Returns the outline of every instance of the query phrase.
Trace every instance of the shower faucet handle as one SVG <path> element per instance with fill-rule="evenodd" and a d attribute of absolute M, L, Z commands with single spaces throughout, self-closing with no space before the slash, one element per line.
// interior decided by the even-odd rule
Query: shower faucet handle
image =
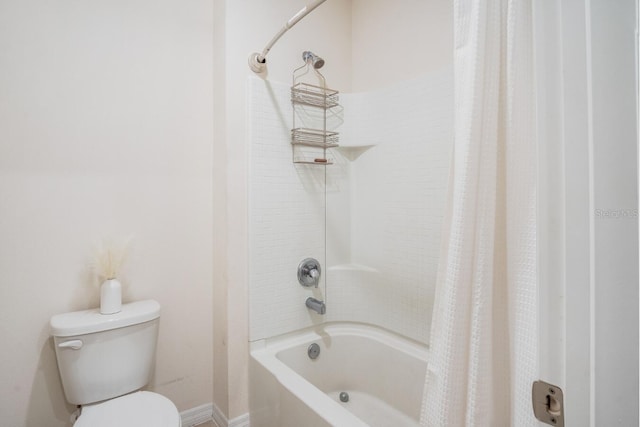
<path fill-rule="evenodd" d="M 307 258 L 299 263 L 297 274 L 299 283 L 304 287 L 309 287 L 313 286 L 317 288 L 320 280 L 321 273 L 321 269 L 320 264 L 316 259 L 312 258 Z"/>

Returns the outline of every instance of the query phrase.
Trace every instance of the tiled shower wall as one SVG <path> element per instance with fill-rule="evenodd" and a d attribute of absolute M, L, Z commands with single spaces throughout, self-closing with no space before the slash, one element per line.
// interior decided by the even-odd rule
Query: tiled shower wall
<path fill-rule="evenodd" d="M 248 96 L 250 144 L 249 213 L 249 291 L 250 341 L 281 334 L 324 321 L 321 317 L 309 311 L 304 304 L 306 298 L 315 292 L 317 298 L 323 298 L 321 293 L 326 275 L 322 275 L 322 285 L 316 290 L 305 289 L 297 282 L 297 266 L 303 258 L 314 257 L 325 267 L 325 167 L 293 164 L 290 137 L 292 110 L 288 85 L 266 81 L 251 76 L 248 82 Z"/>
<path fill-rule="evenodd" d="M 328 216 L 327 254 L 329 267 L 327 277 L 327 320 L 364 322 L 378 325 L 424 343 L 428 343 L 438 262 L 442 221 L 446 200 L 448 175 L 453 133 L 453 77 L 451 67 L 381 90 L 343 96 L 344 114 L 343 134 L 335 165 L 327 169 L 327 194 Z M 350 229 L 350 256 L 345 258 L 341 249 L 343 239 L 331 230 L 341 229 L 336 224 L 347 215 Z M 349 181 L 349 212 L 345 212 L 342 190 L 345 175 Z"/>
<path fill-rule="evenodd" d="M 250 298 L 250 339 L 255 340 L 277 335 L 327 321 L 351 321 L 371 323 L 427 343 L 430 325 L 453 130 L 452 70 L 446 69 L 383 90 L 354 94 L 340 94 L 342 108 L 337 113 L 342 120 L 340 146 L 331 153 L 337 163 L 327 167 L 294 165 L 291 160 L 290 132 L 292 115 L 288 85 L 253 79 L 249 80 L 250 160 L 250 264 L 249 268 Z M 296 271 L 298 263 L 308 255 L 317 258 L 323 266 L 323 282 L 318 290 L 303 289 L 297 282 Z M 303 301 L 313 295 L 326 301 L 328 313 L 323 318 L 309 311 Z M 326 214 L 326 260 L 325 255 L 325 208 Z"/>

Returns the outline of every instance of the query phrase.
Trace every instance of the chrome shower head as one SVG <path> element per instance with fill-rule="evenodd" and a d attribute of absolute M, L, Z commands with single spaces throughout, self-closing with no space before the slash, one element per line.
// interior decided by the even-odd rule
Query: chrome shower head
<path fill-rule="evenodd" d="M 323 67 L 325 62 L 322 58 L 316 55 L 310 51 L 304 51 L 302 55 L 303 59 L 306 63 L 310 61 L 312 65 L 315 69 L 319 69 Z"/>

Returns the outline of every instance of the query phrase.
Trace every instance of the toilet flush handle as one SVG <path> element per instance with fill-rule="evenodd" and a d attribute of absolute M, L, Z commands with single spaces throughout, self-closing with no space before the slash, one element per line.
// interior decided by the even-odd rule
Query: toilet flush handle
<path fill-rule="evenodd" d="M 82 341 L 78 339 L 79 340 L 72 340 L 63 342 L 59 344 L 58 345 L 59 348 L 70 348 L 74 350 L 78 350 L 79 349 L 83 346 L 83 342 Z"/>

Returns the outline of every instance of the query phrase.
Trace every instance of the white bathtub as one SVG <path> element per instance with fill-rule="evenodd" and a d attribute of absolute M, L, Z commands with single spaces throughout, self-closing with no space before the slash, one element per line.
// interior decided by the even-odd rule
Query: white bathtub
<path fill-rule="evenodd" d="M 383 330 L 369 326 L 353 324 L 327 324 L 320 327 L 277 338 L 258 341 L 251 344 L 250 377 L 250 414 L 252 427 L 312 427 L 321 426 L 354 427 L 366 426 L 381 427 L 416 427 L 418 423 L 428 354 L 426 347 Z M 320 346 L 319 358 L 313 360 L 308 357 L 307 350 L 313 342 Z M 349 401 L 345 403 L 339 401 L 339 393 L 344 391 L 349 394 Z"/>

